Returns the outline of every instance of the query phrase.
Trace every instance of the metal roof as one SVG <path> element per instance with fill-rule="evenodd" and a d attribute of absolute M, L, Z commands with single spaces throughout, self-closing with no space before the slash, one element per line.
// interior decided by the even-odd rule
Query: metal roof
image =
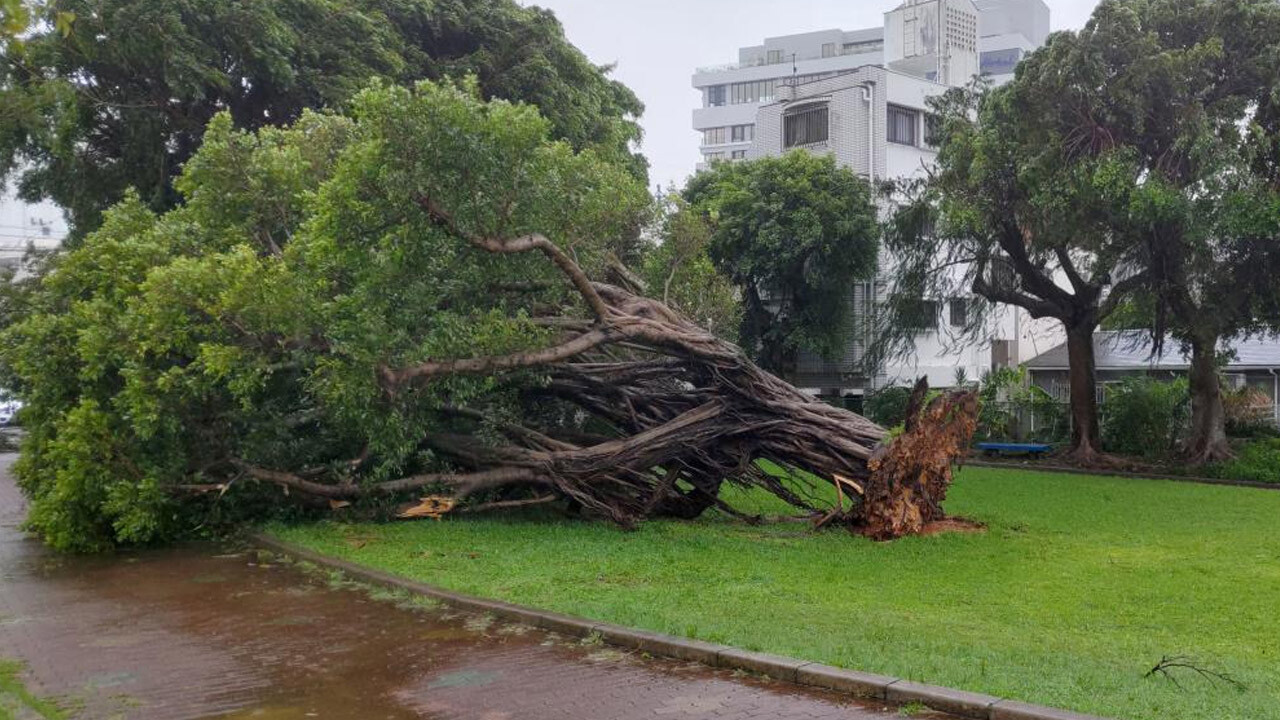
<path fill-rule="evenodd" d="M 1150 336 L 1144 331 L 1097 331 L 1093 337 L 1096 367 L 1101 370 L 1187 369 L 1190 364 L 1189 350 L 1184 350 L 1179 342 L 1168 340 L 1160 356 L 1153 357 Z M 1224 342 L 1221 350 L 1233 352 L 1226 369 L 1280 368 L 1280 337 L 1262 336 Z M 1067 369 L 1069 365 L 1067 348 L 1065 342 L 1026 362 L 1029 369 L 1049 370 Z"/>

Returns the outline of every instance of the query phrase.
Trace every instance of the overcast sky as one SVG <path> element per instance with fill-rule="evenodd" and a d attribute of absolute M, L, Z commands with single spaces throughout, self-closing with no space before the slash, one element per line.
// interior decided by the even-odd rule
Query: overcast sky
<path fill-rule="evenodd" d="M 564 25 L 568 38 L 596 64 L 617 64 L 615 76 L 634 90 L 647 107 L 642 122 L 646 134 L 642 149 L 651 162 L 651 181 L 655 184 L 682 183 L 698 161 L 698 137 L 691 128 L 691 113 L 701 100 L 690 84 L 694 68 L 736 62 L 738 47 L 761 43 L 765 37 L 834 28 L 852 30 L 883 25 L 883 13 L 899 5 L 901 0 L 520 0 L 525 4 L 551 8 Z M 1081 28 L 1099 0 L 1046 0 L 1051 10 L 1052 30 Z"/>

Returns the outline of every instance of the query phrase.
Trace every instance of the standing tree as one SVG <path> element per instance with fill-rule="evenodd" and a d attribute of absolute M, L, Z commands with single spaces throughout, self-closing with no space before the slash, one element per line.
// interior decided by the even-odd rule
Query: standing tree
<path fill-rule="evenodd" d="M 1099 166 L 1111 167 L 1104 190 L 1096 199 L 1093 214 L 1104 233 L 1130 248 L 1127 271 L 1145 282 L 1153 309 L 1151 330 L 1158 350 L 1167 332 L 1191 348 L 1192 427 L 1186 453 L 1193 463 L 1229 457 L 1217 364 L 1220 342 L 1236 335 L 1276 328 L 1275 299 L 1280 258 L 1279 175 L 1276 170 L 1278 81 L 1280 74 L 1280 5 L 1270 0 L 1106 0 L 1081 33 L 1058 35 L 1048 52 L 1034 56 L 1020 69 L 1018 85 L 1036 88 L 1050 112 L 1037 116 L 1047 133 L 1062 140 L 1061 175 Z"/>
<path fill-rule="evenodd" d="M 879 241 L 879 226 L 868 183 L 846 168 L 836 166 L 834 158 L 799 151 L 759 160 L 715 164 L 711 169 L 693 176 L 684 192 L 685 199 L 709 218 L 712 235 L 708 251 L 717 268 L 741 290 L 744 306 L 740 342 L 766 369 L 783 374 L 793 371 L 798 353 L 802 348 L 832 358 L 845 351 L 844 318 L 850 311 L 850 288 L 856 281 L 870 279 L 875 275 Z"/>
<path fill-rule="evenodd" d="M 1054 318 L 1064 325 L 1070 360 L 1069 380 L 1072 427 L 1071 458 L 1083 463 L 1099 461 L 1101 445 L 1095 386 L 1094 331 L 1128 293 L 1143 285 L 1144 273 L 1124 273 L 1134 253 L 1127 240 L 1105 226 L 1099 208 L 1117 174 L 1117 165 L 1107 158 L 1068 163 L 1071 136 L 1059 133 L 1045 120 L 1057 112 L 1057 99 L 1044 76 L 1032 70 L 1061 56 L 1071 36 L 1059 33 L 1021 65 L 1014 82 L 988 91 L 981 85 L 950 91 L 935 105 L 940 125 L 936 166 L 925 180 L 902 184 L 897 190 L 905 200 L 888 225 L 886 241 L 894 281 L 885 312 L 880 315 L 880 354 L 907 353 L 913 346 L 922 297 L 962 297 L 971 292 L 988 302 L 975 303 L 960 338 L 972 342 L 984 337 L 990 315 L 1002 304 L 1023 309 L 1034 319 Z"/>
<path fill-rule="evenodd" d="M 907 433 L 889 445 L 886 430 L 855 414 L 820 402 L 757 367 L 739 350 L 660 302 L 600 279 L 615 269 L 617 243 L 648 209 L 649 195 L 621 162 L 549 140 L 551 125 L 531 107 L 479 100 L 472 92 L 425 83 L 415 90 L 381 85 L 357 95 L 353 119 L 307 113 L 291 128 L 238 132 L 226 114 L 218 115 L 177 185 L 186 202 L 160 215 L 131 195 L 82 246 L 57 257 L 32 298 L 36 308 L 0 337 L 5 362 L 23 379 L 29 431 L 17 472 L 32 501 L 30 525 L 56 546 L 82 549 L 171 537 L 203 523 L 210 511 L 246 509 L 258 516 L 282 505 L 316 505 L 324 513 L 351 503 L 381 504 L 429 493 L 424 511 L 560 502 L 629 527 L 651 515 L 691 517 L 712 506 L 738 513 L 719 492 L 725 482 L 764 489 L 812 515 L 883 539 L 917 531 L 941 515 L 952 459 L 962 452 L 973 429 L 973 397 L 962 393 L 918 403 Z M 809 485 L 819 482 L 840 487 L 829 506 Z M 760 458 L 791 472 L 784 479 L 761 471 Z"/>
<path fill-rule="evenodd" d="M 558 135 L 577 148 L 594 147 L 627 164 L 638 179 L 646 175 L 646 163 L 630 146 L 641 138 L 637 118 L 644 108 L 633 94 L 566 41 L 561 27 L 549 10 L 522 7 L 512 0 L 367 0 L 239 3 L 222 0 L 54 0 L 30 5 L 37 13 L 35 31 L 22 42 L 0 45 L 0 180 L 18 174 L 20 194 L 29 201 L 49 199 L 67 209 L 75 238 L 99 226 L 102 212 L 132 187 L 153 211 L 167 210 L 181 199 L 172 182 L 196 149 L 206 125 L 217 112 L 228 111 L 237 126 L 250 129 L 293 122 L 305 107 L 341 107 L 374 76 L 397 82 L 475 75 L 484 95 L 534 103 L 543 109 Z M 6 3 L 4 19 L 20 18 Z"/>

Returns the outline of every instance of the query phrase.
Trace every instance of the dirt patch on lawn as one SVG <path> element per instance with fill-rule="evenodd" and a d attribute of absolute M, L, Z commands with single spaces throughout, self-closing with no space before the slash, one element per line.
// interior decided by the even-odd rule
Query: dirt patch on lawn
<path fill-rule="evenodd" d="M 988 530 L 985 524 L 957 516 L 927 523 L 919 533 L 924 536 L 929 536 L 948 533 L 984 533 Z"/>

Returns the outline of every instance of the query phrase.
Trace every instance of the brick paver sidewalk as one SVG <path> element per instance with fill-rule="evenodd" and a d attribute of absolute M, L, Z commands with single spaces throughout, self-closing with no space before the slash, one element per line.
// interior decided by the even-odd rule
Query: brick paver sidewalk
<path fill-rule="evenodd" d="M 52 554 L 20 533 L 21 499 L 7 470 L 14 456 L 0 456 L 0 658 L 25 662 L 27 683 L 35 692 L 68 700 L 81 718 L 225 718 L 374 720 L 408 718 L 463 718 L 479 720 L 587 720 L 729 718 L 884 720 L 900 717 L 896 708 L 859 704 L 846 698 L 733 675 L 699 666 L 656 660 L 448 611 L 403 609 L 354 590 L 334 589 L 291 568 L 257 563 L 254 555 L 191 549 L 119 554 L 112 557 L 63 557 Z"/>

